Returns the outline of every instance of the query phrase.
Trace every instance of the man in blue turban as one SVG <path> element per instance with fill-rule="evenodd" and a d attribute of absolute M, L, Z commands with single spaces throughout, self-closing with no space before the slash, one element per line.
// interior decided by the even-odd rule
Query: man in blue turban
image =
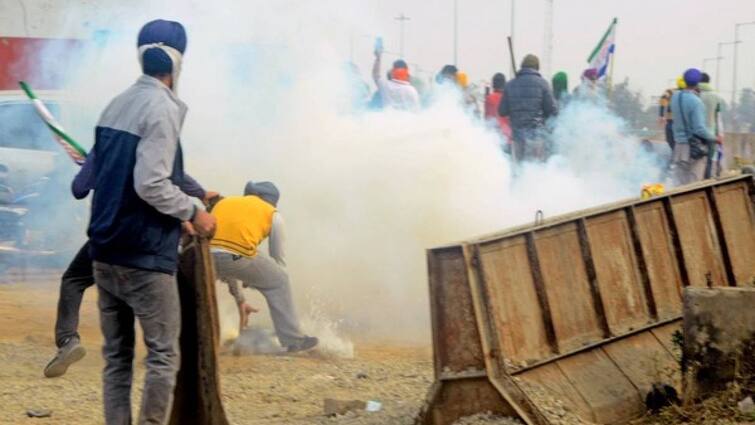
<path fill-rule="evenodd" d="M 138 424 L 166 424 L 170 413 L 179 360 L 180 307 L 176 279 L 178 245 L 182 224 L 205 237 L 213 234 L 215 219 L 196 205 L 180 188 L 185 180 L 182 151 L 179 138 L 187 107 L 177 96 L 175 90 L 187 41 L 185 31 L 181 23 L 157 20 L 146 24 L 138 35 L 138 48 L 143 74 L 131 87 L 111 101 L 100 117 L 95 133 L 94 192 L 88 231 L 95 281 L 98 287 L 101 330 L 104 337 L 103 355 L 106 363 L 103 382 L 105 421 L 108 425 L 128 425 L 132 423 L 130 397 L 133 372 L 135 333 L 135 319 L 139 320 L 147 350 L 144 386 Z"/>

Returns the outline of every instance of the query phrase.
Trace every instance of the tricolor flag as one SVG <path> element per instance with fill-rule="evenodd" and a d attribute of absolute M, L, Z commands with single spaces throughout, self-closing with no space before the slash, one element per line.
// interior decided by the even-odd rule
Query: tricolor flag
<path fill-rule="evenodd" d="M 32 102 L 38 114 L 53 134 L 54 139 L 59 143 L 76 164 L 83 165 L 87 155 L 87 153 L 75 140 L 65 133 L 65 131 L 49 111 L 42 101 L 37 98 L 27 83 L 22 81 L 18 83 Z"/>
<path fill-rule="evenodd" d="M 590 65 L 589 68 L 596 70 L 599 79 L 603 78 L 607 75 L 609 66 L 613 56 L 615 48 L 615 37 L 617 21 L 617 18 L 614 18 L 611 24 L 592 53 L 587 60 Z"/>

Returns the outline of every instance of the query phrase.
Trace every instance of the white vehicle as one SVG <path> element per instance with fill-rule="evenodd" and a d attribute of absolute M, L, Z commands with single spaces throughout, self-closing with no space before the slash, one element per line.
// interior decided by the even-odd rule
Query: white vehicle
<path fill-rule="evenodd" d="M 22 99 L 5 99 L 0 94 L 0 162 L 5 168 L 5 181 L 0 180 L 0 183 L 15 190 L 31 185 L 53 172 L 57 161 L 62 151 L 53 139 L 49 131 L 28 100 Z M 54 114 L 58 113 L 59 107 L 57 103 L 47 101 L 46 105 Z"/>

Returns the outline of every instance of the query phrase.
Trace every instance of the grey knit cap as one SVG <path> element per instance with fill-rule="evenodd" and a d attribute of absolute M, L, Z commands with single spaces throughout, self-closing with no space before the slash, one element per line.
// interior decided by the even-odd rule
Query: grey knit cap
<path fill-rule="evenodd" d="M 540 65 L 539 61 L 540 62 L 538 57 L 532 54 L 527 54 L 524 58 L 521 65 L 521 68 L 528 68 L 536 70 L 539 70 Z"/>
<path fill-rule="evenodd" d="M 258 196 L 273 206 L 277 206 L 280 196 L 279 190 L 277 188 L 272 182 L 265 181 L 256 183 L 250 180 L 245 186 L 244 191 L 244 196 L 253 195 Z"/>

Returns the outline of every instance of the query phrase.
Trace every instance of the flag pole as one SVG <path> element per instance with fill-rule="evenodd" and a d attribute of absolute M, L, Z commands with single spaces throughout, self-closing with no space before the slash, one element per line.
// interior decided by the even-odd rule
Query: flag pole
<path fill-rule="evenodd" d="M 616 51 L 615 53 L 616 47 L 616 37 L 618 25 L 618 18 L 614 18 L 613 24 L 614 28 L 613 27 L 614 35 L 613 33 L 614 41 L 614 45 L 613 52 L 611 53 L 609 69 L 608 80 L 608 96 L 610 100 L 613 93 L 613 79 L 615 63 Z"/>
<path fill-rule="evenodd" d="M 81 147 L 73 138 L 69 136 L 46 107 L 42 101 L 38 99 L 28 84 L 20 80 L 19 84 L 21 88 L 25 93 L 31 102 L 39 116 L 52 133 L 54 140 L 58 142 L 75 163 L 82 166 L 87 156 L 86 150 Z"/>

